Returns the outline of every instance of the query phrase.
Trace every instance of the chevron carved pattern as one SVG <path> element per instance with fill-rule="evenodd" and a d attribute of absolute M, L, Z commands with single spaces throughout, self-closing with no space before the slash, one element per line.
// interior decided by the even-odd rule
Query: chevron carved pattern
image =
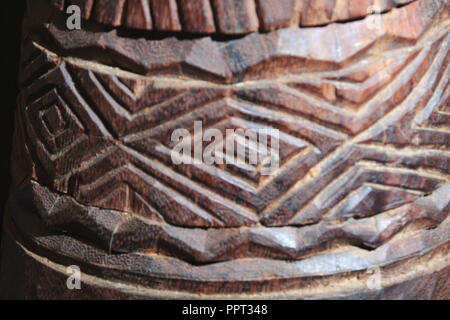
<path fill-rule="evenodd" d="M 242 34 L 263 30 L 224 42 L 211 37 L 180 39 L 170 36 L 158 40 L 125 38 L 115 30 L 66 30 L 55 21 L 40 28 L 30 21 L 37 35 L 24 38 L 15 138 L 14 165 L 23 176 L 14 180 L 25 205 L 31 201 L 41 220 L 49 227 L 70 231 L 81 247 L 86 239 L 95 240 L 106 253 L 120 253 L 133 260 L 138 254 L 194 281 L 214 278 L 216 265 L 227 265 L 234 277 L 249 275 L 252 266 L 260 266 L 254 277 L 276 277 L 278 269 L 295 278 L 295 265 L 308 271 L 309 259 L 320 259 L 330 247 L 338 250 L 352 271 L 348 256 L 357 252 L 375 264 L 382 262 L 378 251 L 398 243 L 409 232 L 448 227 L 450 184 L 450 30 L 448 5 L 436 0 L 386 1 L 383 11 L 402 5 L 382 15 L 383 30 L 371 30 L 362 4 L 345 14 L 335 1 L 289 1 L 295 9 L 289 12 L 269 12 L 271 0 L 241 1 L 238 9 L 233 1 L 112 1 L 106 10 L 106 1 L 73 1 L 51 1 L 61 11 L 71 4 L 83 5 L 83 17 L 93 23 L 140 29 L 205 33 Z M 195 121 L 202 121 L 203 128 L 217 128 L 224 136 L 227 129 L 279 129 L 280 167 L 271 175 L 261 174 L 262 160 L 253 165 L 228 165 L 197 163 L 176 165 L 171 161 L 172 132 L 182 127 L 193 134 Z M 421 9 L 429 13 L 417 20 L 414 28 L 404 28 L 401 17 L 416 16 Z M 242 16 L 229 23 L 225 13 L 232 5 Z M 319 3 L 329 9 L 328 16 L 313 15 Z M 52 249 L 53 241 L 42 237 L 42 245 Z M 361 18 L 344 24 L 331 22 Z M 191 19 L 192 11 L 200 15 L 197 21 Z M 191 143 L 202 138 L 192 134 Z M 91 59 L 91 51 L 102 52 Z M 392 255 L 392 261 L 404 257 Z M 226 281 L 226 274 L 216 281 Z M 225 159 L 225 152 L 217 154 Z"/>

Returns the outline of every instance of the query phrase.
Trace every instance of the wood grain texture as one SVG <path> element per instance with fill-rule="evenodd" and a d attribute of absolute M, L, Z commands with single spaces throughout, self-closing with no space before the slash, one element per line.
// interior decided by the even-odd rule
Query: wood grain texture
<path fill-rule="evenodd" d="M 438 252 L 436 275 L 448 266 L 450 191 L 450 26 L 448 2 L 429 0 L 383 2 L 386 7 L 403 5 L 382 14 L 375 30 L 372 17 L 336 24 L 327 23 L 358 17 L 370 1 L 361 1 L 357 7 L 345 1 L 286 2 L 273 12 L 274 1 L 199 1 L 194 4 L 187 1 L 151 1 L 149 7 L 143 2 L 116 1 L 107 11 L 102 1 L 94 1 L 91 12 L 84 15 L 102 23 L 139 29 L 231 34 L 254 32 L 242 37 L 224 40 L 208 37 L 127 37 L 119 29 L 108 30 L 88 25 L 81 30 L 66 31 L 63 13 L 27 20 L 22 53 L 13 160 L 14 187 L 8 210 L 15 237 L 34 254 L 62 264 L 75 260 L 93 277 L 194 295 L 251 294 L 293 295 L 309 281 L 325 276 L 339 284 L 337 292 L 322 287 L 313 297 L 352 295 L 352 286 L 341 279 L 370 269 L 418 261 L 432 250 Z M 193 132 L 195 120 L 224 134 L 227 129 L 278 129 L 280 133 L 280 168 L 271 176 L 262 175 L 261 164 L 243 165 L 172 164 L 170 154 L 174 144 L 170 136 L 178 127 Z M 54 9 L 35 0 L 36 11 L 49 12 Z M 300 8 L 309 14 L 288 17 Z M 411 273 L 405 283 L 422 275 Z M 300 22 L 314 27 L 291 26 Z M 387 280 L 386 288 L 395 285 Z"/>
<path fill-rule="evenodd" d="M 154 19 L 155 29 L 162 31 L 180 31 L 181 29 L 180 18 L 179 20 L 177 4 L 175 0 L 151 0 L 151 5 Z"/>
<path fill-rule="evenodd" d="M 374 22 L 369 18 L 344 24 L 333 24 L 318 28 L 285 28 L 268 33 L 254 33 L 239 39 L 227 41 L 217 41 L 207 37 L 192 40 L 169 37 L 160 40 L 126 39 L 118 35 L 116 31 L 92 32 L 87 30 L 67 31 L 65 26 L 53 22 L 42 32 L 57 44 L 56 50 L 58 54 L 93 60 L 142 75 L 167 74 L 225 83 L 232 83 L 276 77 L 281 79 L 284 74 L 290 79 L 294 75 L 299 76 L 303 73 L 315 71 L 338 71 L 337 76 L 350 67 L 365 59 L 373 61 L 384 51 L 410 45 L 416 42 L 423 43 L 427 40 L 422 37 L 423 33 L 433 27 L 435 21 L 439 20 L 438 13 L 444 4 L 440 1 L 429 0 L 416 2 L 382 16 L 379 28 L 374 29 Z M 92 57 L 91 48 L 101 50 L 103 54 Z M 418 12 L 428 12 L 422 16 L 418 16 Z M 384 59 L 377 58 L 380 64 Z"/>
<path fill-rule="evenodd" d="M 405 259 L 401 262 L 381 268 L 383 285 L 379 290 L 367 288 L 366 283 L 372 274 L 366 271 L 348 273 L 344 276 L 303 277 L 292 286 L 294 280 L 289 280 L 290 284 L 283 287 L 293 290 L 270 290 L 270 286 L 266 284 L 264 290 L 257 295 L 241 290 L 234 294 L 218 294 L 217 283 L 208 283 L 208 287 L 214 288 L 215 294 L 198 293 L 195 281 L 188 284 L 192 289 L 184 291 L 176 291 L 172 289 L 180 286 L 173 281 L 169 290 L 154 289 L 141 281 L 143 277 L 134 282 L 125 283 L 123 271 L 105 268 L 104 262 L 100 267 L 93 265 L 89 268 L 83 265 L 81 290 L 67 290 L 65 284 L 67 280 L 66 269 L 67 265 L 60 259 L 53 257 L 50 261 L 47 254 L 39 255 L 23 242 L 18 243 L 10 232 L 6 231 L 3 235 L 3 252 L 8 254 L 9 259 L 3 261 L 0 277 L 0 287 L 12 289 L 0 292 L 0 298 L 6 299 L 164 299 L 317 299 L 448 299 L 448 291 L 450 268 L 445 262 L 448 255 L 448 247 L 439 247 L 421 256 Z M 100 269 L 104 277 L 96 277 Z M 224 291 L 229 290 L 232 286 L 229 282 Z M 66 240 L 72 243 L 73 239 L 55 239 L 59 241 Z M 245 282 L 246 287 L 254 281 Z M 111 261 L 110 257 L 104 260 Z M 274 286 L 280 287 L 279 283 Z"/>
<path fill-rule="evenodd" d="M 124 26 L 130 28 L 140 29 L 151 30 L 153 26 L 150 8 L 150 3 L 145 0 L 139 1 L 127 1 L 126 14 L 123 19 L 124 21 Z"/>
<path fill-rule="evenodd" d="M 255 31 L 268 31 L 290 26 L 319 26 L 339 21 L 345 21 L 359 19 L 372 14 L 389 11 L 393 8 L 400 7 L 415 0 L 281 0 L 159 0 L 116 0 L 112 1 L 94 0 L 51 0 L 52 4 L 59 10 L 64 10 L 68 5 L 75 4 L 82 6 L 85 10 L 85 17 L 93 21 L 107 25 L 117 26 L 122 25 L 127 27 L 139 29 L 208 34 L 245 34 Z M 136 19 L 134 15 L 142 16 L 146 13 L 150 6 L 155 21 L 154 25 L 129 24 L 129 19 Z M 91 16 L 91 9 L 95 12 Z M 125 1 L 129 4 L 124 5 Z"/>

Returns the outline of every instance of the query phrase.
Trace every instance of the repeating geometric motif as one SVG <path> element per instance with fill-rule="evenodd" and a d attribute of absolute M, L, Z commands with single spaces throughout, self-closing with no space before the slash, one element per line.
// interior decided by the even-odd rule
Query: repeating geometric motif
<path fill-rule="evenodd" d="M 278 80 L 284 76 L 287 82 L 293 75 L 301 76 L 304 72 L 334 71 L 338 72 L 358 60 L 368 59 L 369 61 L 398 46 L 403 46 L 420 41 L 422 34 L 440 21 L 444 22 L 448 11 L 448 3 L 435 0 L 421 0 L 381 15 L 379 25 L 372 25 L 370 17 L 345 24 L 335 23 L 318 28 L 303 28 L 295 27 L 278 29 L 267 33 L 252 33 L 237 39 L 221 41 L 209 36 L 183 39 L 168 35 L 161 39 L 143 38 L 124 38 L 117 29 L 100 31 L 96 27 L 68 31 L 64 21 L 65 17 L 61 17 L 41 30 L 42 36 L 50 40 L 54 51 L 64 56 L 76 57 L 98 62 L 142 75 L 175 76 L 185 79 L 193 78 L 216 83 L 238 83 L 266 79 L 277 75 Z M 36 16 L 29 24 L 36 28 L 46 23 L 45 17 L 39 20 Z M 405 28 L 404 24 L 406 20 L 414 27 Z M 92 49 L 100 54 L 92 56 Z M 333 91 L 325 87 L 329 96 Z M 427 12 L 422 17 L 416 12 Z M 344 95 L 348 96 L 352 92 L 347 90 Z M 397 39 L 390 43 L 388 39 Z M 338 95 L 343 89 L 338 88 Z"/>
<path fill-rule="evenodd" d="M 267 79 L 261 75 L 250 81 L 223 83 L 188 77 L 180 80 L 173 74 L 147 77 L 74 58 L 63 59 L 29 39 L 25 41 L 21 75 L 22 91 L 19 99 L 17 139 L 23 139 L 24 150 L 16 151 L 28 168 L 30 177 L 42 186 L 67 197 L 63 204 L 42 204 L 41 216 L 58 211 L 63 221 L 73 219 L 66 212 L 84 212 L 83 207 L 117 211 L 110 231 L 103 243 L 116 251 L 157 250 L 161 243 L 166 242 L 184 252 L 181 257 L 201 263 L 246 257 L 244 247 L 249 246 L 271 248 L 270 258 L 299 259 L 305 251 L 338 237 L 353 239 L 365 246 L 376 247 L 387 241 L 403 228 L 417 219 L 429 219 L 438 224 L 447 216 L 450 190 L 449 47 L 448 22 L 437 19 L 432 24 L 430 18 L 414 36 L 415 41 L 364 60 L 364 54 L 377 48 L 375 40 L 348 54 L 349 60 L 336 70 L 313 70 Z M 184 128 L 192 132 L 195 120 L 203 123 L 204 128 L 235 129 L 263 128 L 280 130 L 280 168 L 272 175 L 262 177 L 257 166 L 238 167 L 200 164 L 172 165 L 170 155 L 173 144 L 170 138 L 175 129 Z M 132 233 L 150 235 L 139 241 L 128 241 L 125 235 Z M 237 49 L 255 35 L 251 35 L 235 41 Z M 61 41 L 63 31 L 49 30 Z M 218 243 L 228 243 L 218 251 Z M 98 227 L 105 225 L 93 218 Z M 407 10 L 416 3 L 398 10 Z M 197 240 L 193 233 L 202 234 Z"/>
<path fill-rule="evenodd" d="M 78 5 L 82 10 L 82 18 L 102 24 L 118 27 L 122 26 L 135 29 L 210 34 L 216 33 L 229 34 L 243 34 L 258 31 L 268 31 L 284 27 L 295 25 L 307 26 L 322 25 L 336 21 L 344 21 L 359 18 L 374 13 L 380 13 L 408 3 L 413 0 L 367 1 L 348 0 L 342 1 L 323 0 L 317 1 L 280 0 L 244 0 L 240 1 L 224 0 L 128 0 L 51 0 L 52 5 L 64 12 L 70 5 Z"/>

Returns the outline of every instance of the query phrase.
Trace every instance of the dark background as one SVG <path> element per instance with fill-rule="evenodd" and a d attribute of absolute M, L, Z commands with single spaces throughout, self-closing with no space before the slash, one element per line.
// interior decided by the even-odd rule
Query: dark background
<path fill-rule="evenodd" d="M 1 14 L 0 18 L 2 37 L 0 38 L 1 66 L 1 78 L 3 82 L 0 86 L 2 91 L 1 98 L 0 124 L 1 134 L 1 142 L 0 168 L 1 172 L 0 181 L 1 186 L 0 199 L 0 227 L 2 226 L 4 209 L 9 192 L 9 188 L 11 181 L 9 170 L 10 170 L 10 159 L 13 130 L 14 111 L 16 106 L 16 100 L 18 93 L 17 79 L 19 66 L 22 19 L 25 9 L 25 0 L 7 0 L 2 2 L 0 9 Z"/>

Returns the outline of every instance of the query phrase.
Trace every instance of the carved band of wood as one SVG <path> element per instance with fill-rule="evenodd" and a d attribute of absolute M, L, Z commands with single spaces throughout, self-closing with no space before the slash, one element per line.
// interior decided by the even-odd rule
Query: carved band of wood
<path fill-rule="evenodd" d="M 8 207 L 6 242 L 16 246 L 18 260 L 39 271 L 20 271 L 28 283 L 27 294 L 42 297 L 281 298 L 372 297 L 449 298 L 450 198 L 450 37 L 449 2 L 432 0 L 401 1 L 277 1 L 267 0 L 93 1 L 55 1 L 29 0 L 24 36 L 12 166 L 14 183 Z M 273 175 L 261 175 L 261 165 L 247 166 L 192 164 L 174 165 L 171 159 L 172 132 L 180 127 L 193 131 L 194 121 L 202 121 L 204 128 L 229 129 L 272 128 L 280 131 L 280 166 Z M 65 289 L 65 267 L 79 265 L 87 291 L 75 292 Z M 73 4 L 82 6 L 82 30 L 67 30 L 64 9 Z M 379 287 L 372 287 L 373 270 L 379 273 Z M 33 277 L 45 282 L 39 289 Z M 380 14 L 371 14 L 377 2 Z"/>

